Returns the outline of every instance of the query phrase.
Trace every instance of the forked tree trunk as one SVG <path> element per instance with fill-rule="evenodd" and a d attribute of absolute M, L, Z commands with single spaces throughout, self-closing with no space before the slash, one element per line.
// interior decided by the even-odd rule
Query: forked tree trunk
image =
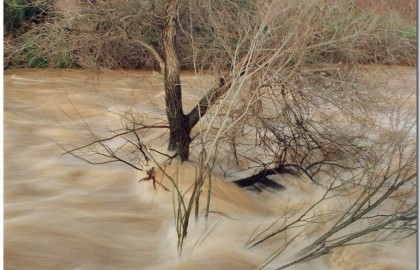
<path fill-rule="evenodd" d="M 229 88 L 231 84 L 232 78 L 221 79 L 219 85 L 212 88 L 202 98 L 194 109 L 188 115 L 184 115 L 182 103 L 182 92 L 180 78 L 180 63 L 178 54 L 178 50 L 176 46 L 176 22 L 177 10 L 180 0 L 168 0 L 166 4 L 166 14 L 164 24 L 162 31 L 162 41 L 163 55 L 161 58 L 158 52 L 146 43 L 142 43 L 157 59 L 164 77 L 165 98 L 166 104 L 166 111 L 170 129 L 170 137 L 168 149 L 176 151 L 183 162 L 189 159 L 189 149 L 191 141 L 190 134 L 191 130 L 206 113 L 209 107 L 225 93 Z"/>
<path fill-rule="evenodd" d="M 176 19 L 177 9 L 179 2 L 178 0 L 171 0 L 167 2 L 165 22 L 162 34 L 162 40 L 164 56 L 164 69 L 163 73 L 164 77 L 165 99 L 166 103 L 166 111 L 170 129 L 170 133 L 169 150 L 176 150 L 182 161 L 188 160 L 189 156 L 189 147 L 191 140 L 190 135 L 191 129 L 188 118 L 183 112 L 182 99 L 182 92 L 180 78 L 180 63 L 178 53 L 176 46 Z"/>

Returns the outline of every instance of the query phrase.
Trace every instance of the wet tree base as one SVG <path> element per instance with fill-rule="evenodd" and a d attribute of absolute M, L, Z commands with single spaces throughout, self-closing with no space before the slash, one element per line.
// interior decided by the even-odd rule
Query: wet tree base
<path fill-rule="evenodd" d="M 265 169 L 261 171 L 254 175 L 244 178 L 233 181 L 236 185 L 242 188 L 252 188 L 257 191 L 261 191 L 266 188 L 271 188 L 277 190 L 281 190 L 286 188 L 282 185 L 268 178 L 267 176 L 278 174 L 290 174 L 295 175 L 297 174 L 296 170 L 279 167 L 274 169 Z"/>

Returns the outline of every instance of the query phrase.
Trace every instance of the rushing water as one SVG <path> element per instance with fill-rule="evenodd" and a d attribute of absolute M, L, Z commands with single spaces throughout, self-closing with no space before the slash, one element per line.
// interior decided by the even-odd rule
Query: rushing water
<path fill-rule="evenodd" d="M 161 78 L 151 72 L 109 72 L 99 75 L 84 71 L 16 70 L 4 72 L 4 258 L 5 269 L 229 269 L 255 269 L 269 254 L 265 248 L 247 249 L 245 243 L 267 213 L 285 213 L 310 201 L 318 193 L 313 187 L 296 183 L 295 179 L 290 179 L 288 192 L 276 197 L 253 196 L 218 179 L 212 207 L 213 211 L 207 223 L 202 220 L 191 224 L 182 259 L 177 254 L 171 194 L 161 190 L 155 192 L 150 183 L 138 183 L 140 176 L 133 170 L 122 164 L 90 165 L 69 155 L 62 156 L 63 148 L 73 147 L 85 142 L 89 134 L 86 124 L 97 134 L 119 124 L 118 113 L 131 109 L 145 113 L 156 120 L 165 118 Z M 308 263 L 297 265 L 294 269 L 416 269 L 416 248 L 414 236 L 397 244 L 381 243 L 348 247 Z M 191 73 L 183 77 L 185 106 L 192 106 L 198 95 L 192 90 L 199 84 Z M 399 72 L 410 89 L 415 89 L 416 76 L 414 68 L 401 68 Z M 180 179 L 193 179 L 192 171 L 187 164 L 178 172 Z"/>

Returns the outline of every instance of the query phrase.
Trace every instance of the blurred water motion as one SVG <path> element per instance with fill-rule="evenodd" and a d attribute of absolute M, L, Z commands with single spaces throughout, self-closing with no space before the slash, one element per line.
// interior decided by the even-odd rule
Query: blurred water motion
<path fill-rule="evenodd" d="M 237 197 L 236 212 L 244 212 L 236 218 L 213 214 L 207 224 L 202 220 L 191 225 L 189 236 L 182 259 L 178 258 L 176 247 L 176 234 L 173 221 L 173 208 L 170 194 L 155 194 L 151 186 L 138 184 L 139 177 L 136 172 L 121 164 L 93 166 L 68 155 L 60 156 L 64 152 L 60 145 L 72 147 L 84 142 L 89 133 L 84 126 L 86 122 L 94 132 L 103 132 L 106 128 L 120 124 L 117 113 L 131 108 L 165 119 L 162 80 L 151 72 L 110 72 L 100 75 L 84 71 L 17 70 L 5 72 L 4 111 L 4 253 L 5 269 L 231 269 L 254 269 L 270 254 L 263 248 L 250 250 L 243 247 L 251 234 L 260 223 L 264 213 L 276 208 L 279 213 L 310 200 L 310 195 L 297 186 L 281 196 L 261 197 L 245 194 Z M 416 269 L 415 236 L 396 244 L 382 243 L 346 247 L 336 253 L 290 269 L 409 269 Z M 192 73 L 182 77 L 187 86 L 184 97 L 187 106 L 192 106 L 199 95 L 192 91 L 196 82 Z M 415 89 L 416 77 L 414 68 L 400 68 Z M 221 196 L 214 207 L 222 206 L 228 198 Z"/>

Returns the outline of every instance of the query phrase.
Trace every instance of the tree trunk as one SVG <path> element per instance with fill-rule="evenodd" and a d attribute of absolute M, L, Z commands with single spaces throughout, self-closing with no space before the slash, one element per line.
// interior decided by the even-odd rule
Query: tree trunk
<path fill-rule="evenodd" d="M 161 67 L 164 78 L 166 109 L 167 116 L 170 128 L 170 137 L 168 149 L 176 151 L 183 162 L 189 159 L 189 147 L 191 142 L 190 131 L 204 115 L 212 104 L 217 100 L 228 90 L 232 82 L 232 78 L 228 77 L 226 82 L 221 78 L 219 85 L 212 88 L 208 92 L 199 102 L 195 108 L 187 115 L 184 115 L 182 103 L 182 92 L 180 78 L 180 63 L 178 54 L 178 50 L 176 46 L 176 23 L 177 9 L 179 4 L 179 0 L 168 0 L 166 6 L 166 14 L 162 34 L 163 60 L 156 51 L 146 44 L 146 48 L 148 48 L 157 59 Z"/>
<path fill-rule="evenodd" d="M 180 156 L 182 161 L 188 160 L 189 156 L 189 147 L 191 140 L 190 136 L 191 128 L 189 124 L 188 117 L 183 113 L 182 108 L 182 102 L 181 87 L 179 83 L 172 81 L 168 78 L 165 78 L 166 105 L 166 109 L 167 117 L 169 122 L 170 130 L 170 137 L 168 149 L 177 151 L 178 155 Z"/>
<path fill-rule="evenodd" d="M 171 0 L 167 2 L 165 22 L 162 34 L 162 40 L 164 56 L 164 69 L 163 73 L 164 77 L 165 99 L 166 103 L 166 111 L 170 129 L 170 139 L 168 149 L 177 151 L 182 161 L 188 160 L 189 156 L 189 147 L 191 140 L 190 136 L 191 128 L 189 124 L 188 117 L 183 113 L 182 100 L 182 92 L 180 78 L 180 63 L 176 43 L 176 17 L 179 0 Z"/>

